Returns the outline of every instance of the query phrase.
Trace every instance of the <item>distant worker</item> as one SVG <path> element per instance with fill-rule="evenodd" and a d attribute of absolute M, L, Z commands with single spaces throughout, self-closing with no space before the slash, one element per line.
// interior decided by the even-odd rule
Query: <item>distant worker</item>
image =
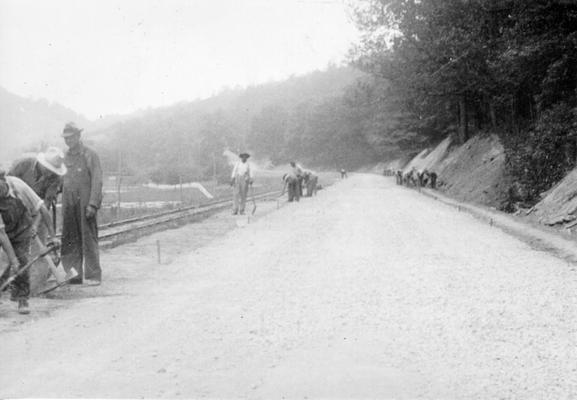
<path fill-rule="evenodd" d="M 53 226 L 55 231 L 56 205 L 57 197 L 62 189 L 62 177 L 66 174 L 67 170 L 64 161 L 64 155 L 62 151 L 55 147 L 49 147 L 45 152 L 41 152 L 35 157 L 28 157 L 17 160 L 9 171 L 7 175 L 18 177 L 28 185 L 44 201 L 45 205 L 48 209 L 52 209 L 53 221 Z M 30 272 L 34 282 L 45 281 L 48 277 L 48 271 L 51 271 L 57 279 L 63 279 L 64 271 L 58 270 L 49 256 L 34 265 L 34 269 Z M 41 225 L 36 238 L 32 244 L 32 253 L 41 252 L 44 248 L 48 233 Z"/>
<path fill-rule="evenodd" d="M 433 171 L 432 170 L 429 174 L 430 178 L 430 185 L 432 189 L 436 189 L 437 179 L 437 174 Z"/>
<path fill-rule="evenodd" d="M 299 164 L 294 161 L 291 161 L 290 164 L 292 170 L 292 174 L 297 177 L 298 182 L 297 186 L 299 197 L 302 197 L 303 194 L 302 187 L 303 178 L 304 170 Z"/>
<path fill-rule="evenodd" d="M 284 186 L 283 191 L 284 193 L 284 188 L 286 188 L 288 195 L 288 201 L 291 202 L 296 201 L 297 203 L 300 199 L 300 192 L 298 188 L 299 184 L 299 180 L 294 171 L 292 169 L 290 172 L 285 174 L 283 177 Z"/>
<path fill-rule="evenodd" d="M 253 174 L 250 165 L 247 161 L 250 156 L 248 153 L 241 153 L 239 156 L 240 160 L 234 166 L 231 177 L 231 185 L 234 189 L 233 198 L 233 210 L 232 214 L 235 215 L 239 214 L 242 215 L 245 213 L 245 207 L 249 186 L 253 184 Z"/>
<path fill-rule="evenodd" d="M 399 169 L 395 171 L 395 176 L 397 185 L 402 185 L 403 183 L 403 174 L 402 170 Z"/>
<path fill-rule="evenodd" d="M 82 143 L 81 138 L 81 130 L 73 123 L 67 123 L 63 130 L 62 136 L 68 148 L 64 160 L 68 171 L 64 176 L 63 183 L 62 204 L 63 210 L 62 249 L 61 255 L 64 268 L 69 272 L 74 268 L 80 275 L 69 282 L 73 284 L 82 284 L 99 285 L 102 280 L 102 274 L 99 256 L 97 213 L 102 203 L 102 188 L 103 182 L 100 161 L 96 152 Z"/>
<path fill-rule="evenodd" d="M 345 169 L 341 169 L 340 171 L 341 175 L 341 179 L 343 179 L 347 178 L 347 171 Z"/>
<path fill-rule="evenodd" d="M 303 174 L 303 179 L 306 189 L 306 195 L 307 197 L 311 197 L 316 194 L 317 191 L 318 177 L 314 172 L 309 170 L 305 170 Z"/>
<path fill-rule="evenodd" d="M 59 244 L 52 226 L 51 217 L 42 199 L 25 183 L 17 177 L 5 176 L 4 172 L 0 170 L 0 247 L 7 253 L 9 266 L 0 277 L 0 284 L 6 281 L 29 262 L 31 241 L 39 228 L 41 221 L 48 234 L 49 238 L 45 245 Z M 30 296 L 30 282 L 28 270 L 19 273 L 11 284 L 11 300 L 18 303 L 18 311 L 21 315 L 30 313 L 28 301 Z"/>

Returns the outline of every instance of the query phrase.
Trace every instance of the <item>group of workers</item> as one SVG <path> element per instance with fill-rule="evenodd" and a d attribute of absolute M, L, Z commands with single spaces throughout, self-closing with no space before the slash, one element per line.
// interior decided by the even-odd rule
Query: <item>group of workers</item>
<path fill-rule="evenodd" d="M 103 279 L 99 258 L 97 214 L 102 202 L 102 171 L 97 153 L 82 143 L 81 130 L 73 123 L 67 123 L 61 134 L 68 149 L 65 153 L 53 146 L 35 156 L 17 160 L 8 171 L 0 170 L 0 248 L 4 250 L 8 260 L 6 269 L 0 264 L 0 288 L 11 289 L 11 300 L 18 303 L 18 313 L 29 314 L 30 282 L 29 267 L 39 259 L 48 265 L 50 271 L 56 276 L 61 259 L 64 276 L 56 285 L 67 284 L 99 285 Z M 233 215 L 244 214 L 248 192 L 254 181 L 253 169 L 248 161 L 250 154 L 242 152 L 232 171 L 230 184 L 234 188 L 233 205 Z M 289 171 L 282 178 L 290 202 L 299 201 L 305 187 L 307 197 L 315 196 L 318 186 L 318 176 L 313 171 L 303 168 L 292 160 Z M 56 204 L 61 193 L 62 213 L 62 235 L 59 241 L 56 236 Z M 51 250 L 58 255 L 50 255 Z"/>
<path fill-rule="evenodd" d="M 308 169 L 305 169 L 294 161 L 290 161 L 290 171 L 284 174 L 282 179 L 284 183 L 282 194 L 287 190 L 288 196 L 288 201 L 291 202 L 296 201 L 297 203 L 304 194 L 303 187 L 306 189 L 306 197 L 311 197 L 317 194 L 318 186 L 318 175 L 314 172 Z"/>
<path fill-rule="evenodd" d="M 17 302 L 19 314 L 29 314 L 30 280 L 29 269 L 33 260 L 41 254 L 46 254 L 43 260 L 55 271 L 54 259 L 47 254 L 53 248 L 61 259 L 66 278 L 60 283 L 99 285 L 102 279 L 99 257 L 97 222 L 97 213 L 102 203 L 102 171 L 97 153 L 84 145 L 81 139 L 82 130 L 73 123 L 67 123 L 61 133 L 68 150 L 64 153 L 56 147 L 52 147 L 34 157 L 28 157 L 16 161 L 8 171 L 0 171 L 0 245 L 8 259 L 8 266 L 0 265 L 0 287 L 11 290 L 11 300 Z M 60 242 L 56 237 L 56 199 L 61 192 L 62 198 L 62 236 Z M 50 216 L 49 208 L 54 211 Z"/>
<path fill-rule="evenodd" d="M 304 168 L 294 161 L 291 161 L 289 171 L 283 175 L 282 180 L 284 185 L 281 193 L 288 192 L 288 202 L 299 201 L 303 194 L 307 197 L 311 197 L 316 194 L 318 187 L 318 175 L 312 171 Z M 239 160 L 233 167 L 230 184 L 234 190 L 232 215 L 244 215 L 245 209 L 248 192 L 253 183 L 254 177 L 253 170 L 248 160 L 251 157 L 249 153 L 244 152 L 239 155 Z"/>
<path fill-rule="evenodd" d="M 433 189 L 435 189 L 437 184 L 437 176 L 436 172 L 427 170 L 429 169 L 418 170 L 414 167 L 409 170 L 405 172 L 402 170 L 395 170 L 385 169 L 383 173 L 386 176 L 395 176 L 397 186 L 398 185 L 402 185 L 416 187 L 425 187 L 429 186 Z"/>

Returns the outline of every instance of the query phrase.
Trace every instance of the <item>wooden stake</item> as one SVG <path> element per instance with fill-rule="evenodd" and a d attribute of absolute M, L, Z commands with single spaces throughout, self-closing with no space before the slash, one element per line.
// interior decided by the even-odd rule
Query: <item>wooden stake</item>
<path fill-rule="evenodd" d="M 158 240 L 156 240 L 157 254 L 157 258 L 158 264 L 161 264 L 161 254 L 160 241 Z"/>

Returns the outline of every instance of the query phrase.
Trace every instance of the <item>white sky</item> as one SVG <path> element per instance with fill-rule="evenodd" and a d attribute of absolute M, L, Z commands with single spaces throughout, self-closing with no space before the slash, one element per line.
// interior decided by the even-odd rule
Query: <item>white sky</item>
<path fill-rule="evenodd" d="M 225 87 L 244 86 L 283 78 L 326 67 L 329 62 L 339 63 L 358 34 L 347 16 L 345 0 L 44 0 L 0 0 L 0 86 L 19 95 L 56 101 L 92 118 L 111 113 L 127 113 L 137 109 L 171 104 L 180 101 L 210 96 Z"/>

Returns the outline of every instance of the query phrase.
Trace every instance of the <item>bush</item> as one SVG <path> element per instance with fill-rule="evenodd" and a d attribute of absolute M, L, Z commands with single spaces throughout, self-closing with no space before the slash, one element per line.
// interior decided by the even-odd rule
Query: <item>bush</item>
<path fill-rule="evenodd" d="M 506 153 L 506 165 L 509 173 L 516 183 L 510 191 L 510 202 L 533 204 L 540 200 L 541 194 L 549 189 L 564 177 L 567 172 L 575 166 L 575 158 L 576 154 L 575 139 L 571 134 L 575 127 L 575 109 L 567 103 L 560 103 L 545 111 L 530 131 L 514 135 L 507 135 L 502 138 Z"/>

